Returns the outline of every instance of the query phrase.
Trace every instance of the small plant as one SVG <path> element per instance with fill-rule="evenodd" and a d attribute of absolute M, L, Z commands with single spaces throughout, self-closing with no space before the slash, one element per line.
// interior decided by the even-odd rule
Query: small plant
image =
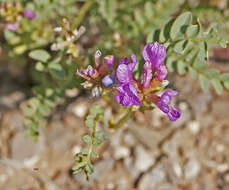
<path fill-rule="evenodd" d="M 117 117 L 110 119 L 107 127 L 103 119 L 103 108 L 96 106 L 91 108 L 89 114 L 86 118 L 85 123 L 90 133 L 82 138 L 89 147 L 80 151 L 75 157 L 76 164 L 73 168 L 74 173 L 84 171 L 88 180 L 93 171 L 93 160 L 99 157 L 93 146 L 100 145 L 107 137 L 103 131 L 97 130 L 97 125 L 102 124 L 106 127 L 116 129 L 120 128 L 127 120 L 132 118 L 134 112 L 158 108 L 167 116 L 170 121 L 174 122 L 181 117 L 181 111 L 172 105 L 172 99 L 179 94 L 176 89 L 167 89 L 169 82 L 166 78 L 170 71 L 182 76 L 190 73 L 193 78 L 198 78 L 202 89 L 206 91 L 212 86 L 219 95 L 225 89 L 229 89 L 229 74 L 210 67 L 209 60 L 212 48 L 219 46 L 226 48 L 228 42 L 227 38 L 228 29 L 225 23 L 229 20 L 226 14 L 228 7 L 221 9 L 212 5 L 207 6 L 201 2 L 195 6 L 186 0 L 155 0 L 151 1 L 141 0 L 89 0 L 85 1 L 71 0 L 67 1 L 51 0 L 38 0 L 30 1 L 22 0 L 17 2 L 9 1 L 0 3 L 0 11 L 4 40 L 1 46 L 8 50 L 9 57 L 13 58 L 26 67 L 30 73 L 30 79 L 33 86 L 33 95 L 22 107 L 25 117 L 25 124 L 28 129 L 27 134 L 36 140 L 39 133 L 40 127 L 46 125 L 48 119 L 57 105 L 62 103 L 67 99 L 66 90 L 76 88 L 80 90 L 87 89 L 90 98 L 103 98 L 107 103 L 104 108 L 110 103 L 117 108 Z M 130 54 L 130 59 L 125 56 Z"/>

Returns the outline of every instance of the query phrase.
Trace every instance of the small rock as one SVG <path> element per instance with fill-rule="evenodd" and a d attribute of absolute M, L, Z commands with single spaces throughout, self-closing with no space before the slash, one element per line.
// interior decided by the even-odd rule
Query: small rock
<path fill-rule="evenodd" d="M 136 148 L 135 152 L 136 156 L 135 166 L 136 170 L 138 170 L 140 172 L 146 171 L 151 165 L 152 167 L 153 162 L 153 158 L 151 156 L 143 147 L 144 146 L 138 145 Z"/>
<path fill-rule="evenodd" d="M 198 133 L 200 129 L 200 123 L 198 121 L 192 120 L 194 121 L 191 121 L 187 124 L 188 128 L 194 135 Z"/>
<path fill-rule="evenodd" d="M 114 150 L 114 158 L 117 160 L 128 157 L 130 155 L 130 151 L 127 147 L 123 146 L 117 146 L 119 147 L 115 147 Z"/>
<path fill-rule="evenodd" d="M 195 177 L 197 177 L 198 173 L 199 175 L 200 169 L 200 165 L 198 161 L 194 159 L 190 159 L 192 160 L 189 160 L 185 167 L 185 178 L 187 179 L 191 179 Z"/>

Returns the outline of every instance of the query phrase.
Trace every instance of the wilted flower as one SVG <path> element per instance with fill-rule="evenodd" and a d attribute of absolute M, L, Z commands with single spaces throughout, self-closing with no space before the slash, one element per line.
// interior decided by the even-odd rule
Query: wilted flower
<path fill-rule="evenodd" d="M 181 112 L 179 110 L 172 106 L 170 104 L 172 100 L 172 98 L 178 94 L 178 91 L 172 90 L 167 90 L 169 91 L 165 91 L 160 98 L 157 103 L 158 108 L 162 111 L 168 115 L 168 117 L 171 121 L 175 121 L 181 116 Z"/>

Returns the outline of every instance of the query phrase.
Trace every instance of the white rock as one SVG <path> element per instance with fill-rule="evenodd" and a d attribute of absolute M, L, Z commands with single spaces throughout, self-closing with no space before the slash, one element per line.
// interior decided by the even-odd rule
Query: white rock
<path fill-rule="evenodd" d="M 140 172 L 147 170 L 153 163 L 153 159 L 149 153 L 142 147 L 144 146 L 138 145 L 136 148 L 135 154 L 136 152 L 136 158 L 135 165 L 136 169 Z"/>
<path fill-rule="evenodd" d="M 188 128 L 193 134 L 197 134 L 200 130 L 200 123 L 198 121 L 192 120 L 194 121 L 190 121 L 188 124 Z"/>
<path fill-rule="evenodd" d="M 87 111 L 87 105 L 83 102 L 78 102 L 73 108 L 72 110 L 75 115 L 79 117 L 84 117 L 86 115 Z"/>
<path fill-rule="evenodd" d="M 185 178 L 187 179 L 191 179 L 195 177 L 199 174 L 200 170 L 200 165 L 198 161 L 194 159 L 190 160 L 189 161 L 186 165 L 185 170 Z"/>
<path fill-rule="evenodd" d="M 182 170 L 180 164 L 176 162 L 176 163 L 173 164 L 173 167 L 174 171 L 178 178 L 182 177 Z"/>
<path fill-rule="evenodd" d="M 115 147 L 114 152 L 114 158 L 117 160 L 128 157 L 130 155 L 130 151 L 127 147 L 123 146 L 117 146 L 119 147 Z"/>

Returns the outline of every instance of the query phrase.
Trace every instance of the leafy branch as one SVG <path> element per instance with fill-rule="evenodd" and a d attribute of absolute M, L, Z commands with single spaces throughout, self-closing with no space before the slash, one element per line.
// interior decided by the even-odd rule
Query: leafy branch
<path fill-rule="evenodd" d="M 210 82 L 218 94 L 222 93 L 224 87 L 228 89 L 228 73 L 221 74 L 218 70 L 209 68 L 208 61 L 208 52 L 209 48 L 214 46 L 219 45 L 224 48 L 227 47 L 227 41 L 223 39 L 218 34 L 218 25 L 214 23 L 209 27 L 207 31 L 203 31 L 199 19 L 196 24 L 192 24 L 192 15 L 190 12 L 186 12 L 174 19 L 169 20 L 165 26 L 161 29 L 154 30 L 148 35 L 147 42 L 159 41 L 159 42 L 164 44 L 167 48 L 167 57 L 166 64 L 170 71 L 177 71 L 179 75 L 183 75 L 189 72 L 193 78 L 199 77 L 198 78 L 200 81 L 201 86 L 204 91 L 208 90 Z"/>
<path fill-rule="evenodd" d="M 83 170 L 86 175 L 87 180 L 89 180 L 90 176 L 93 172 L 94 171 L 92 163 L 92 158 L 97 158 L 99 157 L 98 153 L 94 150 L 94 146 L 99 146 L 102 142 L 106 140 L 107 138 L 106 134 L 101 130 L 96 131 L 96 125 L 99 121 L 103 120 L 103 111 L 100 106 L 95 106 L 90 109 L 90 112 L 85 121 L 85 125 L 88 127 L 90 134 L 88 135 L 83 136 L 83 141 L 88 144 L 88 148 L 86 149 L 81 150 L 80 152 L 76 154 L 75 159 L 75 161 L 78 163 L 71 169 L 75 172 L 73 173 L 77 173 Z"/>

